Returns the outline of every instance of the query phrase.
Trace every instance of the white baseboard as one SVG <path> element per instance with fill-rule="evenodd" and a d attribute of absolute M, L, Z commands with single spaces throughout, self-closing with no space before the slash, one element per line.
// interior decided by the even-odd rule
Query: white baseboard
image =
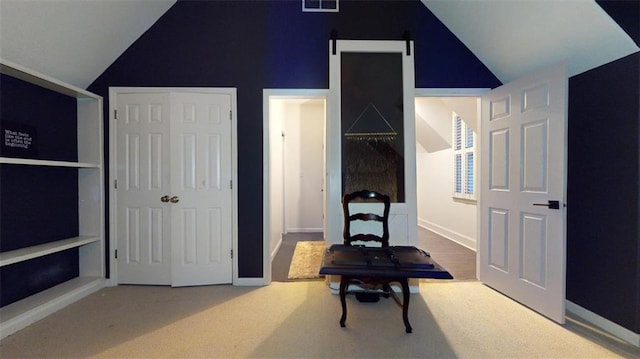
<path fill-rule="evenodd" d="M 265 279 L 264 277 L 256 277 L 254 278 L 237 278 L 235 282 L 232 284 L 235 286 L 264 286 L 269 284 Z"/>
<path fill-rule="evenodd" d="M 470 237 L 436 224 L 423 219 L 418 219 L 418 225 L 423 228 L 427 229 L 439 235 L 457 243 L 461 245 L 474 251 L 478 250 L 477 249 L 477 243 L 476 239 Z"/>
<path fill-rule="evenodd" d="M 282 244 L 282 236 L 281 236 L 276 246 L 272 252 L 271 253 L 271 260 L 273 263 L 273 261 L 275 257 L 279 251 Z"/>
<path fill-rule="evenodd" d="M 610 334 L 640 348 L 640 334 L 636 333 L 613 322 L 576 304 L 567 300 L 566 303 L 566 310 L 589 323 L 592 324 Z"/>
<path fill-rule="evenodd" d="M 319 233 L 323 232 L 323 229 L 321 228 L 288 228 L 286 233 L 314 233 L 319 232 Z"/>

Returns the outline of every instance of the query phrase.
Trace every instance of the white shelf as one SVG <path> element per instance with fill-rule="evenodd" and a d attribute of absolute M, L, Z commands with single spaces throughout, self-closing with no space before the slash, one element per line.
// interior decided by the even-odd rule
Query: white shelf
<path fill-rule="evenodd" d="M 105 286 L 105 279 L 97 277 L 77 277 L 53 287 L 11 304 L 0 308 L 0 317 L 2 320 L 0 327 L 0 338 L 3 338 L 29 325 L 102 288 Z"/>
<path fill-rule="evenodd" d="M 74 248 L 78 248 L 78 277 L 32 295 L 0 308 L 0 339 L 96 291 L 105 286 L 104 216 L 103 133 L 103 118 L 102 97 L 98 95 L 13 63 L 0 59 L 0 73 L 13 77 L 26 82 L 76 99 L 77 145 L 77 161 L 62 161 L 5 157 L 0 157 L 0 165 L 6 164 L 39 167 L 62 167 L 78 169 L 78 237 L 57 240 L 47 243 L 0 253 L 0 270 L 11 270 L 6 266 Z M 55 205 L 50 210 L 56 210 Z"/>
<path fill-rule="evenodd" d="M 61 161 L 48 160 L 26 159 L 20 158 L 0 157 L 0 164 L 12 164 L 23 165 L 42 166 L 63 167 L 86 168 L 98 168 L 101 166 L 99 164 L 91 163 L 75 162 Z"/>
<path fill-rule="evenodd" d="M 28 247 L 0 253 L 0 267 L 39 257 L 69 249 L 82 246 L 91 243 L 100 241 L 101 237 L 84 236 L 80 236 Z"/>
<path fill-rule="evenodd" d="M 91 98 L 98 99 L 100 96 L 77 87 L 58 80 L 51 77 L 0 58 L 0 73 L 8 75 L 22 80 L 51 90 L 75 98 Z"/>

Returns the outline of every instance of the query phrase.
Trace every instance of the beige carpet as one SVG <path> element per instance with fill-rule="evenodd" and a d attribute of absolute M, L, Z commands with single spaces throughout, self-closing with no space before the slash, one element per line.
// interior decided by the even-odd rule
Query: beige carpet
<path fill-rule="evenodd" d="M 640 351 L 594 332 L 574 321 L 559 325 L 521 306 L 478 282 L 421 283 L 419 293 L 412 295 L 409 312 L 413 333 L 405 334 L 400 310 L 391 299 L 370 304 L 358 303 L 352 296 L 348 297 L 348 314 L 346 328 L 340 328 L 338 323 L 341 311 L 339 297 L 330 293 L 323 281 L 274 282 L 264 287 L 209 286 L 175 288 L 156 286 L 122 286 L 104 289 L 0 341 L 0 355 L 1 359 L 20 358 L 293 358 L 580 358 L 638 358 Z"/>
<path fill-rule="evenodd" d="M 325 241 L 300 241 L 296 244 L 288 275 L 288 279 L 313 279 L 320 278 L 319 271 L 326 246 Z"/>

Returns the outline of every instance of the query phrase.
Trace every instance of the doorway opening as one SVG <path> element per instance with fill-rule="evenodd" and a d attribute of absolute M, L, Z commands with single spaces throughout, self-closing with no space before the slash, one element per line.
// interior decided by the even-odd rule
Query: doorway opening
<path fill-rule="evenodd" d="M 325 162 L 325 133 L 327 90 L 265 90 L 263 98 L 264 118 L 264 224 L 265 268 L 265 273 L 269 274 L 268 283 L 272 280 L 285 281 L 287 277 L 290 260 L 297 240 L 324 240 L 325 186 L 326 167 Z M 286 260 L 278 259 L 284 256 Z"/>
<path fill-rule="evenodd" d="M 324 188 L 326 181 L 325 144 L 325 131 L 327 90 L 265 90 L 263 98 L 264 110 L 264 215 L 265 273 L 270 274 L 267 283 L 276 277 L 286 279 L 288 266 L 276 268 L 272 264 L 280 250 L 284 256 L 291 256 L 295 244 L 283 247 L 283 239 L 304 240 L 315 240 L 321 238 L 325 219 L 317 232 L 314 226 L 298 224 L 305 223 L 299 216 L 305 212 L 310 203 L 322 203 L 322 214 L 327 205 Z M 416 115 L 416 150 L 419 244 L 428 243 L 426 250 L 434 251 L 434 243 L 451 257 L 451 262 L 463 262 L 459 268 L 451 267 L 453 272 L 458 272 L 460 277 L 466 280 L 476 280 L 477 205 L 475 201 L 456 199 L 452 196 L 453 187 L 454 165 L 452 150 L 452 128 L 451 113 L 457 113 L 477 131 L 480 115 L 480 97 L 487 89 L 417 89 L 415 101 Z M 318 107 L 323 106 L 322 131 L 315 127 L 315 137 L 322 139 L 321 155 L 302 153 L 299 147 L 301 137 L 295 134 L 300 131 L 302 107 Z M 322 171 L 321 202 L 308 202 L 300 197 L 300 162 L 304 160 L 302 155 L 322 161 Z M 287 214 L 292 210 L 296 215 Z"/>
<path fill-rule="evenodd" d="M 430 253 L 459 280 L 477 280 L 476 266 L 477 230 L 478 207 L 476 197 L 478 185 L 476 151 L 470 151 L 463 156 L 456 152 L 456 141 L 467 140 L 458 147 L 470 149 L 478 148 L 477 134 L 481 113 L 481 94 L 484 90 L 464 91 L 450 90 L 437 93 L 425 89 L 417 91 L 415 102 L 416 140 L 417 205 L 418 225 L 418 245 Z M 460 193 L 456 193 L 456 188 L 466 188 Z M 469 129 L 469 137 L 464 130 L 465 127 Z M 457 118 L 459 126 L 455 127 Z"/>
<path fill-rule="evenodd" d="M 480 114 L 480 97 L 416 97 L 416 144 L 417 154 L 416 161 L 417 177 L 420 179 L 417 184 L 418 202 L 418 221 L 419 225 L 473 250 L 476 250 L 477 213 L 475 196 L 477 184 L 477 161 L 474 161 L 475 151 L 471 151 L 465 156 L 456 154 L 456 142 L 462 137 L 466 140 L 467 134 L 454 126 L 454 118 L 460 119 L 469 129 L 469 140 L 457 147 L 473 149 L 476 145 L 473 140 L 477 131 Z M 464 184 L 470 184 L 465 192 L 470 196 L 465 198 L 456 194 L 456 188 Z M 465 176 L 456 176 L 462 168 L 467 172 Z"/>

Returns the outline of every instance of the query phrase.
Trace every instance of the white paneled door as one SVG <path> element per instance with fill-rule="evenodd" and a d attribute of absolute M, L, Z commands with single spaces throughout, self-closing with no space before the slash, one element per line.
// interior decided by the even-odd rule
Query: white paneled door
<path fill-rule="evenodd" d="M 232 204 L 231 175 L 232 171 L 231 140 L 231 96 L 227 94 L 182 92 L 160 93 L 118 93 L 116 103 L 118 115 L 116 121 L 117 175 L 117 273 L 118 283 L 169 285 L 176 286 L 230 283 L 232 279 Z"/>
<path fill-rule="evenodd" d="M 118 114 L 117 125 L 117 172 L 117 239 L 118 279 L 120 283 L 166 285 L 171 284 L 170 204 L 161 200 L 162 197 L 171 194 L 169 156 L 170 116 L 169 105 L 169 94 L 119 94 L 117 98 Z"/>
<path fill-rule="evenodd" d="M 546 316 L 563 324 L 565 319 L 566 213 L 565 205 L 566 191 L 566 137 L 567 77 L 564 64 L 525 77 L 500 87 L 483 97 L 481 131 L 481 181 L 479 263 L 479 279 L 488 285 Z"/>
<path fill-rule="evenodd" d="M 171 236 L 172 240 L 172 285 L 176 286 L 229 283 L 232 277 L 231 248 L 231 144 L 230 127 L 231 100 L 229 95 L 185 93 L 171 93 L 172 126 L 171 149 L 171 168 L 172 198 L 176 197 L 172 206 Z"/>

